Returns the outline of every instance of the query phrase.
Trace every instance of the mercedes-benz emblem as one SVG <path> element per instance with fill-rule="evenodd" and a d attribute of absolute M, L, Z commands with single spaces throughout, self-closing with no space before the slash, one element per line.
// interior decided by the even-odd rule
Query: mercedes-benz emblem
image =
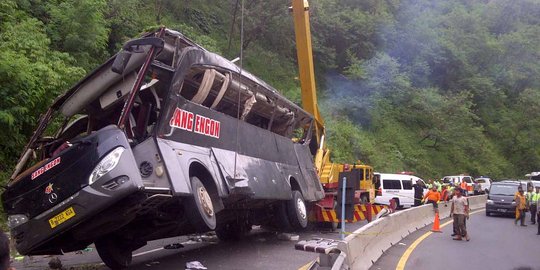
<path fill-rule="evenodd" d="M 55 193 L 51 193 L 49 196 L 49 202 L 51 203 L 55 203 L 57 201 L 58 197 L 59 196 Z"/>

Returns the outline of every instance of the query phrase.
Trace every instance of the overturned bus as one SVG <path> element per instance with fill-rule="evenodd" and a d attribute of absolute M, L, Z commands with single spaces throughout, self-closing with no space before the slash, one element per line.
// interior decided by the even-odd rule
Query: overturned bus
<path fill-rule="evenodd" d="M 115 270 L 130 265 L 132 251 L 155 239 L 214 230 L 222 240 L 234 239 L 256 224 L 269 225 L 281 230 L 305 228 L 307 224 L 307 205 L 323 198 L 324 193 L 314 168 L 311 141 L 313 125 L 313 117 L 281 95 L 269 85 L 222 57 L 206 50 L 176 31 L 162 28 L 126 43 L 120 52 L 60 96 L 41 118 L 37 128 L 23 152 L 2 199 L 12 234 L 19 252 L 26 255 L 57 254 L 83 249 L 93 242 L 104 263 Z"/>

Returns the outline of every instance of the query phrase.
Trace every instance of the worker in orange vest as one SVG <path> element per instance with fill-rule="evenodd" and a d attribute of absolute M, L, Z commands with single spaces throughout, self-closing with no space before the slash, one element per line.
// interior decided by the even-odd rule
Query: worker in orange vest
<path fill-rule="evenodd" d="M 442 200 L 446 203 L 448 200 L 448 189 L 446 185 L 443 185 L 442 187 L 441 196 Z"/>
<path fill-rule="evenodd" d="M 462 181 L 460 185 L 461 188 L 464 193 L 463 195 L 465 196 L 469 195 L 467 193 L 467 183 L 464 181 Z"/>
<path fill-rule="evenodd" d="M 425 201 L 427 197 L 427 202 L 425 203 L 431 203 L 433 206 L 435 213 L 438 213 L 438 203 L 441 199 L 441 195 L 440 194 L 437 190 L 437 186 L 434 185 L 431 190 L 430 190 L 424 195 L 423 200 L 424 201 Z"/>

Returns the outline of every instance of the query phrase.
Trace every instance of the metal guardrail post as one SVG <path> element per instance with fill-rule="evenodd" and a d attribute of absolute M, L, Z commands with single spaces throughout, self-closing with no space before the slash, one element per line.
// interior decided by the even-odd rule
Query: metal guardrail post
<path fill-rule="evenodd" d="M 347 178 L 343 176 L 342 195 L 341 216 L 341 240 L 344 240 L 345 236 L 345 210 L 346 194 Z"/>

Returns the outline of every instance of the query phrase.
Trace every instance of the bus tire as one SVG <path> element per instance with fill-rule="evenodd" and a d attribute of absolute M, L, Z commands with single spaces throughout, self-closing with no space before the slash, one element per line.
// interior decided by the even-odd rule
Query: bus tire
<path fill-rule="evenodd" d="M 287 215 L 290 223 L 293 229 L 299 230 L 307 228 L 308 221 L 307 208 L 303 197 L 301 193 L 296 190 L 292 190 L 292 200 L 287 201 Z"/>
<path fill-rule="evenodd" d="M 191 223 L 194 227 L 197 232 L 204 232 L 214 230 L 216 229 L 216 214 L 214 211 L 214 203 L 212 200 L 207 188 L 204 185 L 198 177 L 192 175 L 191 180 L 193 195 L 193 197 L 188 200 L 185 207 L 186 213 Z"/>
<path fill-rule="evenodd" d="M 127 268 L 131 264 L 132 258 L 132 249 L 127 246 L 129 245 L 124 245 L 122 240 L 114 236 L 108 235 L 98 240 L 94 243 L 99 256 L 106 266 L 114 270 Z"/>
<path fill-rule="evenodd" d="M 272 209 L 272 217 L 270 227 L 271 227 L 278 231 L 283 232 L 291 231 L 291 225 L 289 221 L 287 212 L 286 207 L 286 201 L 277 201 L 273 204 Z"/>

